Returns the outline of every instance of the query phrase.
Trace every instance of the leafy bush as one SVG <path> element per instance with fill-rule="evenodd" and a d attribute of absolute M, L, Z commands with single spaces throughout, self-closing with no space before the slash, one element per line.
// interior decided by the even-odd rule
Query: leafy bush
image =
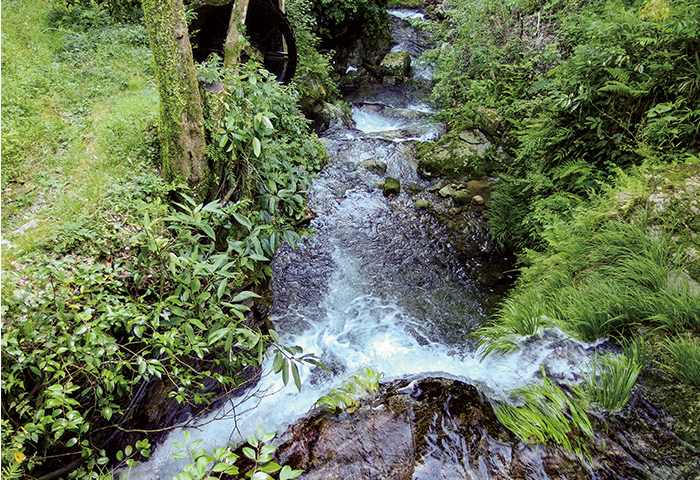
<path fill-rule="evenodd" d="M 141 2 L 138 0 L 52 0 L 55 7 L 54 17 L 54 21 L 61 24 L 74 26 L 79 25 L 83 27 L 94 27 L 102 25 L 112 20 L 118 22 L 138 22 L 144 17 L 141 8 Z"/>
<path fill-rule="evenodd" d="M 179 403 L 208 404 L 216 394 L 203 383 L 211 380 L 232 391 L 246 381 L 240 374 L 245 366 L 259 365 L 267 353 L 266 347 L 279 341 L 274 331 L 263 333 L 245 321 L 246 301 L 258 294 L 240 290 L 248 264 L 259 261 L 255 253 L 236 254 L 232 245 L 227 252 L 218 252 L 216 230 L 233 222 L 249 224 L 250 220 L 238 212 L 242 204 L 223 206 L 217 201 L 204 206 L 184 203 L 169 216 L 153 221 L 145 212 L 142 232 L 134 238 L 135 260 L 116 258 L 109 264 L 92 263 L 67 257 L 28 269 L 32 284 L 19 283 L 9 292 L 3 288 L 4 317 L 2 343 L 3 353 L 3 407 L 13 421 L 15 450 L 31 460 L 26 465 L 39 464 L 54 452 L 78 448 L 74 455 L 86 461 L 87 472 L 107 463 L 104 440 L 108 432 L 131 416 L 137 403 L 132 400 L 151 378 L 162 378 L 172 390 L 171 394 Z M 314 357 L 278 347 L 283 364 L 300 361 L 318 364 Z M 86 474 L 84 469 L 72 473 L 73 478 Z M 157 225 L 166 222 L 167 232 Z"/>
<path fill-rule="evenodd" d="M 386 4 L 386 0 L 348 0 L 340 2 L 331 0 L 312 0 L 312 8 L 319 30 L 319 35 L 322 41 L 335 40 L 360 27 L 371 29 L 384 23 Z"/>
<path fill-rule="evenodd" d="M 212 478 L 209 474 L 219 473 L 219 477 L 223 475 L 238 475 L 242 470 L 236 463 L 239 458 L 228 446 L 215 449 L 211 454 L 201 447 L 202 439 L 191 442 L 191 435 L 189 431 L 184 431 L 184 442 L 175 442 L 174 446 L 183 450 L 172 455 L 176 458 L 185 458 L 191 461 L 173 480 L 198 480 Z M 246 477 L 262 480 L 272 480 L 271 474 L 278 474 L 279 480 L 288 480 L 296 478 L 304 472 L 300 470 L 293 470 L 288 466 L 282 467 L 271 459 L 276 447 L 268 444 L 275 438 L 275 433 L 264 433 L 260 426 L 256 435 L 251 435 L 246 439 L 248 446 L 242 448 L 242 454 L 254 464 L 245 469 Z M 213 466 L 209 466 L 213 461 Z"/>

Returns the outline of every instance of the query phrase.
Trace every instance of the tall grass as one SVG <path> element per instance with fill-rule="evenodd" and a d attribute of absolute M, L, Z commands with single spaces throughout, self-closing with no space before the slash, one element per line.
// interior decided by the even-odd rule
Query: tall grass
<path fill-rule="evenodd" d="M 529 296 L 510 298 L 505 300 L 498 313 L 496 323 L 483 327 L 476 331 L 471 335 L 481 339 L 479 346 L 482 358 L 496 352 L 503 354 L 518 349 L 518 338 L 541 334 L 544 328 L 552 325 L 551 317 L 552 313 L 552 308 L 549 301 L 541 293 L 535 293 Z"/>
<path fill-rule="evenodd" d="M 583 394 L 580 390 L 575 390 L 570 398 L 559 387 L 546 377 L 543 370 L 543 378 L 541 383 L 535 384 L 513 391 L 512 395 L 515 399 L 525 402 L 525 406 L 517 407 L 510 405 L 501 405 L 494 408 L 496 414 L 500 422 L 526 443 L 545 443 L 551 441 L 563 447 L 568 451 L 584 455 L 586 451 L 586 441 L 593 436 L 592 426 L 585 412 L 587 403 Z"/>
<path fill-rule="evenodd" d="M 631 391 L 641 370 L 642 366 L 626 355 L 618 355 L 616 356 L 600 356 L 595 358 L 588 373 L 584 377 L 586 393 L 591 400 L 610 412 L 616 412 L 622 409 L 630 399 Z"/>
<path fill-rule="evenodd" d="M 697 338 L 683 337 L 673 339 L 667 339 L 662 342 L 662 350 L 660 354 L 661 360 L 657 362 L 661 368 L 678 378 L 690 384 L 700 387 L 700 342 Z"/>
<path fill-rule="evenodd" d="M 652 227 L 646 214 L 629 220 L 605 220 L 594 214 L 581 216 L 572 221 L 553 225 L 548 237 L 551 243 L 545 253 L 530 252 L 527 259 L 532 263 L 524 269 L 520 284 L 504 304 L 494 323 L 475 332 L 482 339 L 481 348 L 484 355 L 517 349 L 515 337 L 533 335 L 538 328 L 555 325 L 581 340 L 589 341 L 610 336 L 621 336 L 642 326 L 677 331 L 700 325 L 700 301 L 697 294 L 693 294 L 682 270 L 682 256 L 673 249 L 670 235 L 662 230 Z"/>

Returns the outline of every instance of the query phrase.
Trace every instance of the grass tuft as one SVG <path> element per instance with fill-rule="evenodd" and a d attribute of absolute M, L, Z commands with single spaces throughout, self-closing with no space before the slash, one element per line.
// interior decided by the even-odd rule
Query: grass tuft
<path fill-rule="evenodd" d="M 616 412 L 621 410 L 628 402 L 637 378 L 643 367 L 632 358 L 622 355 L 614 356 L 600 356 L 595 358 L 588 373 L 584 378 L 586 393 L 591 401 L 596 403 L 609 412 Z"/>
<path fill-rule="evenodd" d="M 583 454 L 587 452 L 586 441 L 593 436 L 592 426 L 585 411 L 587 404 L 585 397 L 581 391 L 577 389 L 573 391 L 571 399 L 559 387 L 546 377 L 543 369 L 543 375 L 542 383 L 530 385 L 512 392 L 512 396 L 518 400 L 525 402 L 524 406 L 501 405 L 494 408 L 499 421 L 526 443 L 542 443 L 553 442 L 574 453 Z"/>
<path fill-rule="evenodd" d="M 700 387 L 700 342 L 697 338 L 683 337 L 673 339 L 667 339 L 662 342 L 662 350 L 660 354 L 661 360 L 657 362 L 662 369 L 670 373 L 677 378 L 697 387 Z"/>

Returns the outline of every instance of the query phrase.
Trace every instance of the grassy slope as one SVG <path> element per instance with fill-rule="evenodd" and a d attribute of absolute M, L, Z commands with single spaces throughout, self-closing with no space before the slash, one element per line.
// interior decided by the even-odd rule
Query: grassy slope
<path fill-rule="evenodd" d="M 68 252 L 99 237 L 108 242 L 119 238 L 117 231 L 139 202 L 161 188 L 148 160 L 150 151 L 145 132 L 157 119 L 157 99 L 151 73 L 151 59 L 143 26 L 110 26 L 107 19 L 97 19 L 98 28 L 81 31 L 68 31 L 50 25 L 51 5 L 45 1 L 4 2 L 2 12 L 2 168 L 2 238 L 18 247 L 4 250 L 4 268 L 8 267 L 7 259 L 17 258 L 23 252 L 46 248 Z M 26 224 L 34 228 L 21 229 Z"/>

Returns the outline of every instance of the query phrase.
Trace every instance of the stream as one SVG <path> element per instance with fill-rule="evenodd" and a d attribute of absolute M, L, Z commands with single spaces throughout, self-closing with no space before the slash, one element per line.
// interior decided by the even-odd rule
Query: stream
<path fill-rule="evenodd" d="M 592 354 L 591 346 L 568 339 L 556 330 L 547 331 L 540 341 L 527 343 L 515 353 L 481 362 L 474 343 L 466 336 L 484 323 L 498 296 L 479 279 L 502 257 L 490 240 L 480 213 L 467 211 L 459 229 L 448 228 L 433 209 L 416 210 L 415 200 L 435 198 L 428 189 L 431 185 L 416 174 L 415 141 L 437 139 L 445 127 L 431 119 L 432 111 L 426 100 L 430 68 L 417 62 L 424 48 L 404 19 L 421 17 L 418 11 L 392 10 L 395 51 L 409 51 L 414 62 L 413 75 L 419 81 L 390 85 L 374 84 L 347 96 L 357 128 L 334 126 L 321 136 L 331 158 L 315 180 L 307 202 L 316 217 L 310 222 L 314 234 L 295 249 L 282 245 L 273 261 L 273 310 L 270 318 L 285 345 L 297 345 L 317 355 L 331 371 L 309 366 L 301 367 L 302 392 L 292 385 L 284 386 L 280 375 L 272 375 L 269 361 L 256 391 L 231 400 L 220 410 L 186 427 L 193 439 L 202 438 L 207 450 L 242 441 L 260 426 L 267 432 L 283 432 L 286 426 L 307 413 L 321 396 L 367 366 L 385 374 L 382 380 L 437 376 L 455 379 L 474 385 L 489 399 L 506 399 L 508 391 L 523 386 L 538 375 L 543 364 L 558 380 L 573 381 Z M 131 479 L 165 479 L 174 477 L 187 462 L 173 458 L 173 442 L 182 441 L 183 429 L 175 431 L 156 449 L 148 462 L 138 465 L 130 474 Z M 402 188 L 400 195 L 386 197 L 378 186 L 388 176 L 400 180 Z M 386 173 L 366 168 L 362 162 L 377 160 L 386 163 Z"/>

